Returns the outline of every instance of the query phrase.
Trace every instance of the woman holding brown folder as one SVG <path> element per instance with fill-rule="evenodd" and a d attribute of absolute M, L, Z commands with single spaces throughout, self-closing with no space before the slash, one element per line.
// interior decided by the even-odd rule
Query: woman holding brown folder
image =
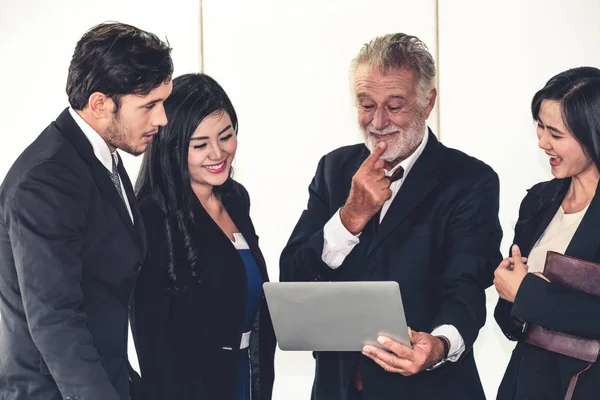
<path fill-rule="evenodd" d="M 586 285 L 592 289 L 580 290 L 582 281 L 600 280 L 600 266 L 585 264 L 584 260 L 600 263 L 600 148 L 600 70 L 588 66 L 565 71 L 551 78 L 532 100 L 532 115 L 537 124 L 538 145 L 550 158 L 553 180 L 537 184 L 529 190 L 521 205 L 510 257 L 503 260 L 496 270 L 494 284 L 501 298 L 495 310 L 495 318 L 502 330 L 509 339 L 519 341 L 514 351 L 499 389 L 497 399 L 560 400 L 600 399 L 600 363 L 594 363 L 600 348 L 600 299 L 598 285 Z M 549 251 L 577 258 L 567 258 L 551 253 L 554 266 L 569 265 L 565 278 L 575 284 L 567 286 L 547 269 L 544 276 L 546 257 Z"/>

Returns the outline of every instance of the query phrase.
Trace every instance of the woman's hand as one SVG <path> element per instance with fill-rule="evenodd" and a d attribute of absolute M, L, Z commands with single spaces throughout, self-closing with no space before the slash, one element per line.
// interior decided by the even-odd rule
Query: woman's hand
<path fill-rule="evenodd" d="M 495 272 L 494 285 L 500 297 L 503 299 L 513 303 L 519 288 L 523 280 L 527 273 L 527 267 L 526 263 L 527 259 L 522 257 L 519 247 L 517 245 L 513 245 L 511 253 L 513 257 L 506 258 L 500 263 Z"/>

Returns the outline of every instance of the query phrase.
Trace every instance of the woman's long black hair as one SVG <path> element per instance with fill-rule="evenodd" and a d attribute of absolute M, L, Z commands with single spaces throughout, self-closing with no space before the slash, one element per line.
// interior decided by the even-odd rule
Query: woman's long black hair
<path fill-rule="evenodd" d="M 191 187 L 188 165 L 188 155 L 190 138 L 200 123 L 207 117 L 216 113 L 226 112 L 231 120 L 233 128 L 237 135 L 238 125 L 237 116 L 230 100 L 221 86 L 209 76 L 204 74 L 186 74 L 173 79 L 173 91 L 164 103 L 168 124 L 160 129 L 145 152 L 136 184 L 136 193 L 138 201 L 149 195 L 165 214 L 165 230 L 168 252 L 168 262 L 166 272 L 175 290 L 183 289 L 188 278 L 198 280 L 201 275 L 198 251 L 194 238 L 194 204 L 198 201 Z M 222 187 L 214 187 L 214 193 L 219 197 L 224 187 L 229 183 L 229 179 Z"/>

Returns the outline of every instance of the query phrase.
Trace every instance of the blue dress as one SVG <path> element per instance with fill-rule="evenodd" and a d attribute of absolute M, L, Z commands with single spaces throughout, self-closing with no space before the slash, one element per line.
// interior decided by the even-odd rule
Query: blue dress
<path fill-rule="evenodd" d="M 263 280 L 259 269 L 246 241 L 241 233 L 234 233 L 234 237 L 235 241 L 233 243 L 244 263 L 247 280 L 247 302 L 244 332 L 250 332 L 252 329 L 253 321 L 262 298 L 263 292 L 262 286 Z M 238 392 L 237 400 L 245 400 L 249 399 L 249 392 L 251 373 L 251 369 L 249 348 L 239 351 L 238 374 Z"/>

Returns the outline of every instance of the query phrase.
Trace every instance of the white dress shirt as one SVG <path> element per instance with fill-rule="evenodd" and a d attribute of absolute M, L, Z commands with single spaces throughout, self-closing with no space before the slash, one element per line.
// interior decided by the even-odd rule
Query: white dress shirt
<path fill-rule="evenodd" d="M 112 173 L 112 158 L 113 156 L 117 166 L 119 161 L 116 151 L 111 153 L 105 141 L 76 111 L 69 107 L 70 114 L 76 123 L 82 131 L 92 146 L 94 154 L 110 173 Z M 133 223 L 133 216 L 127 195 L 120 176 L 119 177 L 122 191 L 126 207 Z"/>
<path fill-rule="evenodd" d="M 322 255 L 322 259 L 330 268 L 335 269 L 339 267 L 354 248 L 360 241 L 359 237 L 360 233 L 356 236 L 349 232 L 343 225 L 338 210 L 324 226 L 324 245 Z M 392 196 L 383 205 L 380 214 L 380 224 L 383 219 L 409 173 L 426 146 L 428 141 L 428 130 L 426 126 L 423 140 L 413 154 L 399 164 L 390 171 L 386 171 L 386 176 L 391 176 L 395 170 L 401 166 L 404 170 L 403 178 L 391 183 Z M 457 361 L 465 350 L 464 340 L 454 325 L 442 325 L 435 328 L 431 334 L 435 336 L 445 336 L 450 341 L 450 347 L 448 356 L 448 360 L 453 362 Z"/>

